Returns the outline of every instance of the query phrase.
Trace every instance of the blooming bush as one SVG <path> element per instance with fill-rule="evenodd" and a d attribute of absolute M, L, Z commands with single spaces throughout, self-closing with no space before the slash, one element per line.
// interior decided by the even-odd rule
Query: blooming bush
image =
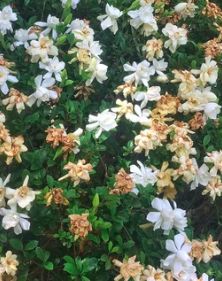
<path fill-rule="evenodd" d="M 0 7 L 0 158 L 1 163 L 0 194 L 0 280 L 37 281 L 86 280 L 185 281 L 222 281 L 222 266 L 221 251 L 222 141 L 221 89 L 222 85 L 222 1 L 194 0 L 42 0 L 1 0 Z"/>

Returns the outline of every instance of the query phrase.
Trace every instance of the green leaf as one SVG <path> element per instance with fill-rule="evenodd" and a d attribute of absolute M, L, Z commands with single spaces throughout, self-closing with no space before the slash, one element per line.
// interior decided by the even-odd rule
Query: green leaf
<path fill-rule="evenodd" d="M 10 238 L 9 243 L 12 247 L 12 248 L 16 250 L 21 251 L 23 250 L 23 245 L 21 241 L 22 240 L 16 239 L 11 239 Z"/>
<path fill-rule="evenodd" d="M 48 270 L 49 271 L 50 271 L 54 269 L 54 267 L 53 263 L 48 261 L 49 262 L 44 263 L 44 268 Z"/>
<path fill-rule="evenodd" d="M 36 248 L 38 244 L 38 241 L 37 240 L 33 240 L 31 241 L 26 244 L 24 249 L 27 251 L 30 251 Z"/>
<path fill-rule="evenodd" d="M 35 251 L 36 252 L 36 256 L 43 262 L 44 262 L 45 264 L 48 259 L 50 255 L 51 254 L 47 251 L 39 247 L 37 247 Z"/>

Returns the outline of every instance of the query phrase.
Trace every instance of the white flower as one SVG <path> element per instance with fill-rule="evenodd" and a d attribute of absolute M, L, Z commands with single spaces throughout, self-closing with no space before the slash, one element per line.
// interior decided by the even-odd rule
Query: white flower
<path fill-rule="evenodd" d="M 3 36 L 4 35 L 8 32 L 6 31 L 13 31 L 12 24 L 11 22 L 17 20 L 17 16 L 16 13 L 13 13 L 12 9 L 9 5 L 5 7 L 0 11 L 0 32 Z"/>
<path fill-rule="evenodd" d="M 6 189 L 9 187 L 5 186 L 8 184 L 10 180 L 11 174 L 9 174 L 4 181 L 1 177 L 0 180 L 0 207 L 4 207 L 5 205 L 5 197 Z"/>
<path fill-rule="evenodd" d="M 25 48 L 28 48 L 29 46 L 29 45 L 28 41 L 37 39 L 38 38 L 36 34 L 29 29 L 28 30 L 20 28 L 21 29 L 16 30 L 15 33 L 14 37 L 16 41 L 13 43 L 14 47 L 16 47 L 24 45 Z"/>
<path fill-rule="evenodd" d="M 96 79 L 99 83 L 103 83 L 103 81 L 107 79 L 106 72 L 107 74 L 107 68 L 109 68 L 105 65 L 100 63 L 100 61 L 95 58 L 93 58 L 89 66 L 86 70 L 86 71 L 91 73 L 92 76 L 86 82 L 86 86 L 90 86 L 94 79 Z"/>
<path fill-rule="evenodd" d="M 153 10 L 152 6 L 148 4 L 139 8 L 138 10 L 130 11 L 129 10 L 128 14 L 131 18 L 130 23 L 135 29 L 137 29 L 141 26 L 142 26 L 142 30 L 146 36 L 148 36 L 152 34 L 154 32 L 158 30 L 158 28 L 156 20 L 153 14 Z"/>
<path fill-rule="evenodd" d="M 202 273 L 204 274 L 202 275 L 200 280 L 198 281 L 214 281 L 214 279 L 209 279 L 209 277 L 206 273 Z"/>
<path fill-rule="evenodd" d="M 184 28 L 180 28 L 175 25 L 171 24 L 172 23 L 167 23 L 165 27 L 162 30 L 163 34 L 170 39 L 164 43 L 165 48 L 169 48 L 169 50 L 173 53 L 175 53 L 176 49 L 181 45 L 185 45 L 187 42 L 187 30 Z"/>
<path fill-rule="evenodd" d="M 27 49 L 27 53 L 32 56 L 31 61 L 32 62 L 34 63 L 39 61 L 40 60 L 43 62 L 47 62 L 49 58 L 48 56 L 56 56 L 58 55 L 58 51 L 57 47 L 53 45 L 53 41 L 47 37 L 46 37 L 41 34 L 38 40 L 33 40 L 30 42 L 30 46 Z"/>
<path fill-rule="evenodd" d="M 4 66 L 0 66 L 0 89 L 5 96 L 9 91 L 9 90 L 8 86 L 6 82 L 8 81 L 13 83 L 17 83 L 18 81 L 18 79 L 14 76 L 10 74 L 10 72 L 8 68 Z"/>
<path fill-rule="evenodd" d="M 85 39 L 89 41 L 93 41 L 94 33 L 93 29 L 89 27 L 89 25 L 86 21 L 78 19 L 74 19 L 76 20 L 73 20 L 69 26 L 69 27 L 66 32 L 67 33 L 72 32 L 77 40 L 83 40 Z"/>
<path fill-rule="evenodd" d="M 157 180 L 157 179 L 156 175 L 158 171 L 152 172 L 154 171 L 150 168 L 145 166 L 139 161 L 137 161 L 139 167 L 135 165 L 131 165 L 130 168 L 131 175 L 130 173 L 130 175 L 133 180 L 134 184 L 138 184 L 144 186 L 142 187 L 146 187 L 149 184 L 154 185 Z"/>
<path fill-rule="evenodd" d="M 195 10 L 199 7 L 197 6 L 193 3 L 193 0 L 188 0 L 187 4 L 186 2 L 182 2 L 178 4 L 174 7 L 174 9 L 178 15 L 182 16 L 182 18 L 186 19 L 188 17 L 192 17 L 192 19 L 195 15 Z"/>
<path fill-rule="evenodd" d="M 17 205 L 21 208 L 28 210 L 30 210 L 31 206 L 31 203 L 35 200 L 35 196 L 40 193 L 38 191 L 34 191 L 29 187 L 28 186 L 29 176 L 26 176 L 22 185 L 22 186 L 17 189 L 8 188 L 7 187 L 5 196 L 8 200 L 7 205 L 10 206 L 11 209 L 16 210 Z"/>
<path fill-rule="evenodd" d="M 163 60 L 165 59 L 159 60 L 159 61 L 154 58 L 153 61 L 153 65 L 155 69 L 155 71 L 159 76 L 166 75 L 162 72 L 166 71 L 167 67 L 168 67 L 168 63 Z"/>
<path fill-rule="evenodd" d="M 50 78 L 43 80 L 43 79 L 42 75 L 40 75 L 35 78 L 36 90 L 33 94 L 29 96 L 29 101 L 28 99 L 27 105 L 32 106 L 37 100 L 37 106 L 40 106 L 41 102 L 46 102 L 57 98 L 58 96 L 56 92 L 47 88 L 54 86 L 53 85 L 55 84 L 55 80 L 54 78 Z"/>
<path fill-rule="evenodd" d="M 126 117 L 129 120 L 134 123 L 140 123 L 142 125 L 146 126 L 150 126 L 152 121 L 149 119 L 148 118 L 150 115 L 150 110 L 146 109 L 143 109 L 143 111 L 139 105 L 135 105 L 134 108 L 135 114 L 133 113 L 128 113 Z"/>
<path fill-rule="evenodd" d="M 221 107 L 221 106 L 216 103 L 211 102 L 211 103 L 206 104 L 204 108 L 204 116 L 206 119 L 210 118 L 208 119 L 213 119 L 213 120 L 217 119 L 217 115 L 220 113 Z"/>
<path fill-rule="evenodd" d="M 43 34 L 45 36 L 47 36 L 52 30 L 52 38 L 55 40 L 56 39 L 58 35 L 56 29 L 56 27 L 59 23 L 59 18 L 58 18 L 54 16 L 52 16 L 49 14 L 47 18 L 47 21 L 46 22 L 42 22 L 40 21 L 35 23 L 35 25 L 42 27 L 45 27 L 46 29 L 40 33 Z"/>
<path fill-rule="evenodd" d="M 135 62 L 134 61 L 132 65 L 128 64 L 124 64 L 124 71 L 129 72 L 133 72 L 133 73 L 129 75 L 124 77 L 124 81 L 127 83 L 131 83 L 135 82 L 136 84 L 137 85 L 141 83 L 146 86 L 148 86 L 148 83 L 150 79 L 150 76 L 155 74 L 155 70 L 153 66 L 151 66 L 149 62 L 146 60 L 145 60 L 138 64 Z"/>
<path fill-rule="evenodd" d="M 91 55 L 94 56 L 94 57 L 99 59 L 99 55 L 103 54 L 102 53 L 102 51 L 99 41 L 91 41 L 90 39 L 90 41 L 86 39 L 82 40 L 84 41 L 78 42 L 76 43 L 76 47 L 78 47 L 80 49 L 85 49 L 90 52 Z"/>
<path fill-rule="evenodd" d="M 65 63 L 59 61 L 58 57 L 55 57 L 50 59 L 45 63 L 39 62 L 39 67 L 42 69 L 44 69 L 48 72 L 42 77 L 45 79 L 51 78 L 54 73 L 54 75 L 56 80 L 60 82 L 62 81 L 60 73 L 65 67 Z"/>
<path fill-rule="evenodd" d="M 81 0 L 71 0 L 71 3 L 72 9 L 76 9 L 78 4 L 80 1 Z M 67 0 L 61 0 L 63 6 L 64 8 L 67 2 Z"/>
<path fill-rule="evenodd" d="M 107 2 L 106 6 L 105 11 L 106 9 L 106 15 L 102 15 L 97 17 L 97 19 L 101 21 L 101 26 L 103 30 L 107 29 L 108 27 L 115 35 L 118 30 L 117 19 L 117 18 L 121 17 L 123 13 L 117 8 L 116 8 L 111 5 L 110 6 Z"/>
<path fill-rule="evenodd" d="M 158 86 L 154 86 L 147 88 L 147 91 L 139 91 L 134 94 L 133 99 L 135 99 L 137 101 L 142 101 L 141 106 L 141 108 L 145 108 L 149 100 L 150 101 L 158 101 L 160 98 L 161 97 L 160 92 L 161 88 Z"/>
<path fill-rule="evenodd" d="M 113 129 L 117 126 L 116 119 L 117 115 L 114 113 L 109 111 L 109 109 L 107 109 L 105 110 L 97 115 L 98 116 L 92 115 L 90 113 L 88 121 L 90 124 L 87 125 L 86 128 L 89 132 L 90 131 L 97 129 L 95 136 L 96 138 L 100 138 L 99 137 L 103 131 L 109 131 Z"/>
<path fill-rule="evenodd" d="M 14 228 L 14 233 L 17 235 L 22 233 L 22 229 L 26 231 L 30 229 L 30 223 L 27 219 L 30 217 L 27 215 L 22 213 L 18 213 L 14 210 L 2 208 L 0 210 L 0 215 L 3 216 L 2 223 L 2 227 L 6 230 L 11 229 L 9 228 Z"/>
<path fill-rule="evenodd" d="M 178 234 L 174 236 L 174 241 L 172 240 L 166 240 L 166 249 L 170 252 L 172 253 L 164 260 L 162 260 L 162 266 L 164 269 L 168 269 L 172 271 L 174 278 L 176 278 L 178 281 L 185 280 L 180 278 L 180 275 L 187 274 L 193 275 L 195 273 L 196 269 L 192 264 L 192 260 L 189 254 L 191 251 L 192 246 L 191 244 L 186 242 L 186 238 L 184 234 Z M 189 280 L 191 279 L 187 279 L 187 281 Z"/>
<path fill-rule="evenodd" d="M 209 56 L 205 58 L 205 63 L 202 64 L 200 70 L 191 70 L 192 73 L 196 75 L 200 75 L 199 79 L 203 86 L 205 86 L 207 83 L 214 84 L 216 83 L 218 76 L 218 69 L 217 62 L 213 60 L 212 61 L 210 56 Z"/>
<path fill-rule="evenodd" d="M 199 184 L 203 186 L 207 186 L 209 181 L 210 181 L 211 177 L 208 166 L 206 164 L 202 164 L 202 165 L 199 169 L 196 160 L 193 159 L 193 163 L 195 167 L 196 172 L 194 180 L 191 184 L 191 190 L 197 189 L 195 188 L 198 187 Z"/>
<path fill-rule="evenodd" d="M 184 210 L 177 208 L 177 204 L 173 201 L 173 207 L 172 207 L 167 199 L 154 198 L 151 204 L 153 208 L 158 210 L 158 212 L 150 212 L 147 216 L 147 220 L 153 222 L 151 223 L 155 223 L 154 227 L 154 231 L 155 230 L 160 228 L 164 230 L 164 234 L 169 234 L 170 230 L 173 228 L 177 229 L 179 232 L 183 232 L 185 227 L 187 226 L 187 218 L 185 217 L 186 213 Z"/>

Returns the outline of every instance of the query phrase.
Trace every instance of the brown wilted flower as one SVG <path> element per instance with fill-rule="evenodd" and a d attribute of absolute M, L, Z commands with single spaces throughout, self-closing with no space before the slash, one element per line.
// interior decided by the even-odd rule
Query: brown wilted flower
<path fill-rule="evenodd" d="M 194 116 L 188 123 L 191 129 L 195 131 L 196 130 L 201 129 L 203 128 L 205 123 L 204 121 L 203 114 L 200 112 L 196 112 Z"/>
<path fill-rule="evenodd" d="M 0 55 L 0 66 L 5 66 L 6 68 L 10 68 L 15 66 L 15 63 L 14 62 L 10 62 L 3 57 L 3 55 Z"/>
<path fill-rule="evenodd" d="M 208 1 L 210 0 L 206 0 L 206 7 L 202 10 L 202 14 L 208 16 L 206 17 L 211 17 L 215 19 L 217 19 L 219 16 L 221 19 L 222 15 L 222 11 L 220 7 L 214 3 L 210 2 Z"/>
<path fill-rule="evenodd" d="M 116 181 L 115 184 L 114 189 L 110 191 L 110 194 L 126 194 L 132 191 L 134 184 L 132 179 L 130 175 L 126 173 L 124 169 L 123 168 L 119 170 L 119 171 L 115 177 Z"/>
<path fill-rule="evenodd" d="M 52 190 L 47 193 L 44 197 L 44 200 L 45 198 L 47 204 L 46 205 L 46 206 L 50 206 L 53 203 L 57 205 L 62 205 L 67 206 L 69 203 L 68 199 L 64 197 L 63 193 L 65 192 L 60 188 L 53 188 Z"/>
<path fill-rule="evenodd" d="M 20 112 L 25 109 L 25 105 L 28 100 L 28 96 L 25 95 L 17 90 L 13 88 L 11 88 L 9 93 L 9 97 L 2 100 L 3 105 L 5 105 L 7 110 L 11 111 L 15 106 L 16 108 L 18 113 L 22 113 Z"/>
<path fill-rule="evenodd" d="M 1 124 L 0 122 L 0 140 L 5 142 L 9 142 L 11 139 L 9 131 L 2 122 Z"/>
<path fill-rule="evenodd" d="M 88 213 L 86 213 L 79 215 L 80 214 L 75 214 L 69 215 L 70 221 L 70 227 L 69 229 L 71 233 L 75 236 L 75 240 L 77 240 L 79 238 L 85 238 L 88 234 L 91 230 L 92 232 L 92 226 L 88 219 Z"/>
<path fill-rule="evenodd" d="M 70 162 L 66 165 L 64 167 L 65 170 L 68 170 L 68 173 L 64 176 L 60 178 L 59 177 L 59 181 L 63 180 L 70 177 L 71 181 L 75 182 L 74 183 L 74 186 L 78 185 L 81 182 L 79 181 L 84 181 L 88 182 L 90 180 L 89 171 L 90 173 L 93 169 L 92 165 L 90 163 L 86 164 L 86 160 L 83 159 L 78 161 L 77 164 Z"/>
<path fill-rule="evenodd" d="M 163 41 L 160 39 L 152 38 L 146 42 L 146 45 L 141 49 L 146 52 L 146 58 L 149 60 L 153 60 L 154 57 L 158 58 L 162 58 L 163 56 Z"/>
<path fill-rule="evenodd" d="M 78 128 L 75 132 L 67 134 L 64 134 L 62 137 L 61 144 L 62 142 L 62 149 L 65 154 L 69 154 L 67 153 L 72 152 L 75 154 L 77 154 L 79 152 L 79 148 L 78 147 L 80 144 L 80 137 L 83 132 L 84 131 L 80 128 Z"/>
<path fill-rule="evenodd" d="M 207 57 L 210 56 L 214 58 L 222 53 L 222 43 L 218 41 L 218 38 L 214 38 L 214 39 L 208 41 L 202 45 L 204 49 L 205 53 L 206 58 Z"/>
<path fill-rule="evenodd" d="M 190 254 L 192 258 L 195 258 L 198 264 L 202 259 L 203 251 L 203 243 L 200 241 L 196 240 L 192 240 L 192 246 Z"/>
<path fill-rule="evenodd" d="M 136 257 L 137 256 L 132 256 L 134 257 L 131 257 L 127 260 L 123 260 L 123 262 L 120 261 L 116 259 L 113 260 L 114 265 L 120 268 L 120 273 L 114 279 L 114 281 L 118 281 L 124 279 L 122 280 L 127 281 L 131 278 L 136 281 L 140 281 L 140 277 L 144 268 L 140 263 L 135 261 Z"/>
<path fill-rule="evenodd" d="M 153 280 L 154 281 L 167 281 L 167 280 L 165 276 L 165 272 L 158 268 L 159 269 L 156 269 L 153 267 L 149 265 L 148 265 L 146 269 L 143 272 L 143 274 L 141 278 L 141 281 Z"/>
<path fill-rule="evenodd" d="M 47 134 L 46 138 L 46 142 L 52 144 L 50 145 L 54 148 L 60 145 L 62 142 L 63 135 L 65 135 L 65 130 L 62 126 L 62 128 L 58 128 L 52 127 L 53 128 L 48 128 L 46 131 Z"/>
<path fill-rule="evenodd" d="M 169 164 L 167 161 L 163 162 L 161 169 L 158 173 L 157 176 L 157 183 L 156 181 L 157 189 L 157 194 L 159 194 L 163 193 L 164 197 L 171 199 L 174 199 L 176 195 L 177 191 L 176 192 L 175 186 L 172 180 L 173 178 L 174 169 L 170 168 L 168 168 Z"/>
<path fill-rule="evenodd" d="M 156 107 L 152 110 L 151 115 L 155 115 L 154 116 L 159 114 L 163 116 L 171 114 L 171 115 L 175 115 L 177 113 L 179 105 L 180 105 L 180 99 L 177 97 L 175 97 L 167 93 L 166 94 L 161 96 L 160 100 L 156 103 Z"/>
<path fill-rule="evenodd" d="M 77 92 L 77 93 L 73 96 L 77 98 L 78 97 L 83 97 L 85 100 L 88 99 L 91 94 L 95 93 L 95 91 L 91 86 L 81 85 L 83 86 L 78 86 L 73 89 Z"/>
<path fill-rule="evenodd" d="M 29 34 L 33 33 L 37 33 L 37 34 L 41 32 L 42 32 L 42 28 L 39 26 L 38 26 L 34 25 L 36 26 L 31 26 L 29 29 Z"/>
<path fill-rule="evenodd" d="M 15 158 L 19 163 L 22 162 L 21 155 L 22 152 L 26 152 L 28 150 L 26 146 L 24 144 L 24 140 L 23 136 L 18 136 L 16 137 L 11 137 L 10 140 L 3 143 L 0 148 L 0 154 L 3 153 L 7 156 L 6 163 L 7 165 L 11 164 L 12 160 Z"/>

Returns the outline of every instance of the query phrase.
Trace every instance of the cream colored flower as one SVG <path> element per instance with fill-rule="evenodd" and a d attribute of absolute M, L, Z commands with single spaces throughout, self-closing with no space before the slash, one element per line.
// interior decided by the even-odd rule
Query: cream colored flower
<path fill-rule="evenodd" d="M 166 277 L 165 276 L 165 272 L 162 270 L 158 268 L 156 269 L 153 267 L 149 265 L 148 265 L 146 269 L 143 272 L 143 274 L 141 278 L 141 281 L 167 281 Z"/>
<path fill-rule="evenodd" d="M 17 259 L 17 255 L 13 254 L 12 253 L 11 251 L 7 251 L 5 257 L 1 257 L 0 259 L 1 265 L 2 265 L 4 270 L 8 275 L 15 276 L 15 275 L 17 271 L 17 267 L 19 264 L 18 260 Z"/>
<path fill-rule="evenodd" d="M 208 238 L 208 240 L 205 240 L 201 243 L 203 243 L 203 256 L 202 258 L 205 263 L 207 263 L 211 260 L 213 256 L 219 255 L 221 254 L 221 250 L 217 247 L 218 241 L 213 241 L 213 237 L 210 235 Z"/>
<path fill-rule="evenodd" d="M 74 186 L 78 185 L 81 181 L 85 181 L 86 182 L 90 181 L 89 171 L 90 173 L 93 169 L 92 165 L 90 163 L 86 164 L 86 160 L 83 159 L 78 161 L 77 164 L 70 162 L 66 165 L 64 167 L 65 170 L 68 170 L 68 173 L 64 176 L 60 178 L 59 177 L 59 181 L 63 180 L 69 177 L 72 182 L 73 180 Z"/>
<path fill-rule="evenodd" d="M 37 40 L 33 40 L 30 42 L 30 46 L 27 48 L 27 52 L 31 57 L 31 62 L 35 63 L 39 61 L 39 60 L 46 63 L 49 58 L 49 56 L 58 56 L 58 51 L 57 47 L 53 45 L 53 41 L 46 36 L 40 35 L 39 39 Z"/>
<path fill-rule="evenodd" d="M 136 153 L 140 153 L 144 150 L 146 156 L 148 155 L 150 150 L 154 150 L 155 149 L 159 146 L 162 146 L 161 140 L 159 136 L 158 132 L 155 131 L 151 129 L 147 129 L 140 131 L 140 134 L 136 136 L 134 141 L 136 146 L 134 150 Z"/>
<path fill-rule="evenodd" d="M 25 152 L 28 150 L 26 146 L 22 143 L 24 143 L 24 139 L 23 136 L 20 136 L 16 137 L 11 137 L 10 140 L 8 140 L 2 144 L 2 145 L 0 148 L 0 154 L 3 153 L 7 156 L 6 163 L 7 165 L 11 164 L 12 160 L 15 158 L 19 163 L 22 162 L 21 155 L 21 153 Z"/>
<path fill-rule="evenodd" d="M 209 193 L 209 195 L 213 200 L 213 201 L 217 198 L 215 197 L 220 197 L 222 194 L 222 182 L 220 176 L 214 176 L 216 177 L 212 177 L 208 184 L 205 188 L 202 193 L 204 195 Z"/>
<path fill-rule="evenodd" d="M 114 265 L 120 268 L 120 273 L 114 279 L 114 281 L 118 281 L 124 279 L 122 280 L 127 281 L 131 278 L 135 281 L 139 281 L 143 270 L 144 269 L 140 262 L 136 262 L 136 256 L 132 256 L 134 257 L 131 257 L 127 260 L 123 260 L 123 262 L 120 261 L 116 259 L 113 260 Z"/>
<path fill-rule="evenodd" d="M 117 99 L 116 102 L 117 107 L 111 108 L 112 111 L 117 114 L 117 120 L 119 120 L 122 116 L 126 115 L 125 116 L 128 120 L 128 117 L 129 113 L 133 113 L 133 104 L 128 102 L 127 100 L 123 100 L 123 101 L 119 99 Z"/>
<path fill-rule="evenodd" d="M 180 82 L 178 92 L 179 97 L 180 97 L 183 99 L 187 99 L 187 95 L 189 96 L 194 91 L 198 84 L 197 82 L 198 82 L 197 78 L 189 71 L 185 70 L 173 70 L 172 72 L 174 75 L 174 79 L 170 81 L 173 83 L 177 83 Z"/>
<path fill-rule="evenodd" d="M 174 171 L 174 180 L 181 176 L 184 182 L 185 182 L 188 184 L 192 182 L 195 178 L 196 172 L 195 159 L 191 159 L 185 156 L 177 157 L 178 156 L 173 156 L 172 161 L 178 163 L 179 163 L 179 168 L 175 170 Z"/>
<path fill-rule="evenodd" d="M 185 18 L 189 17 L 193 18 L 195 15 L 195 10 L 199 7 L 197 6 L 193 3 L 193 0 L 188 0 L 186 4 L 186 2 L 182 2 L 176 5 L 174 8 L 177 14 L 179 14 L 182 18 L 187 19 Z"/>
<path fill-rule="evenodd" d="M 36 195 L 40 193 L 39 191 L 34 191 L 28 186 L 29 176 L 26 176 L 23 182 L 22 186 L 17 189 L 8 188 L 6 189 L 6 193 L 5 195 L 8 200 L 7 205 L 10 206 L 11 209 L 16 210 L 17 205 L 21 208 L 25 208 L 26 210 L 30 210 L 31 206 L 31 204 L 35 199 Z"/>
<path fill-rule="evenodd" d="M 125 84 L 118 86 L 114 91 L 115 94 L 119 94 L 119 93 L 123 92 L 123 95 L 126 99 L 127 97 L 128 96 L 132 96 L 136 91 L 137 87 L 132 83 L 125 83 Z"/>
<path fill-rule="evenodd" d="M 214 151 L 210 153 L 207 153 L 207 156 L 204 157 L 204 162 L 207 163 L 213 164 L 213 166 L 210 170 L 210 175 L 212 176 L 216 176 L 218 172 L 222 173 L 222 150 L 218 151 Z"/>
<path fill-rule="evenodd" d="M 153 37 L 153 38 L 147 41 L 145 46 L 143 46 L 142 50 L 146 52 L 146 58 L 150 61 L 151 61 L 155 58 L 162 58 L 163 56 L 163 41 L 161 39 L 157 39 Z"/>
<path fill-rule="evenodd" d="M 9 93 L 9 97 L 2 100 L 2 104 L 6 106 L 6 109 L 10 111 L 13 110 L 14 107 L 16 107 L 18 113 L 22 113 L 20 112 L 25 109 L 25 105 L 28 100 L 28 97 L 21 92 L 13 88 L 11 88 Z"/>
<path fill-rule="evenodd" d="M 78 214 L 73 214 L 69 215 L 70 221 L 70 227 L 69 229 L 71 233 L 75 236 L 75 240 L 77 240 L 79 238 L 85 238 L 88 234 L 91 230 L 92 232 L 92 226 L 88 219 L 88 213 L 85 213 L 80 215 Z"/>
<path fill-rule="evenodd" d="M 8 174 L 8 175 L 5 179 L 4 181 L 1 177 L 0 180 L 0 208 L 5 207 L 5 199 L 6 189 L 8 189 L 8 187 L 6 186 L 9 182 L 11 177 L 11 174 Z"/>

